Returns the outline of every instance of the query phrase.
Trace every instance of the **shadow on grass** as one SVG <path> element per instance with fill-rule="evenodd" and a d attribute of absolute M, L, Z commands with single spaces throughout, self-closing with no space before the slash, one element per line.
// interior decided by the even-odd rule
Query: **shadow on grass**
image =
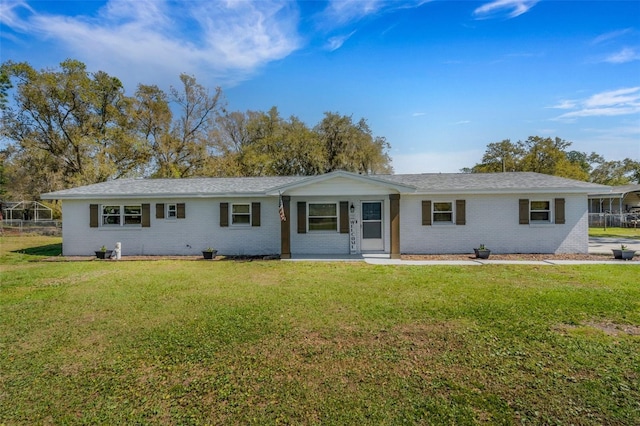
<path fill-rule="evenodd" d="M 24 254 L 38 256 L 60 256 L 62 253 L 62 243 L 55 243 L 57 244 L 52 244 L 35 247 L 25 248 L 26 249 L 15 250 L 14 253 Z"/>

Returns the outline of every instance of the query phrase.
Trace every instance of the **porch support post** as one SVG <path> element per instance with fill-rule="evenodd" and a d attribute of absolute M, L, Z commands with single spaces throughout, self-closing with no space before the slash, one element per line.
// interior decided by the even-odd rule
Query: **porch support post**
<path fill-rule="evenodd" d="M 390 204 L 390 246 L 391 244 L 390 257 L 392 259 L 399 259 L 400 257 L 400 194 L 389 194 Z"/>
<path fill-rule="evenodd" d="M 286 220 L 281 221 L 281 259 L 291 259 L 290 229 L 291 218 L 290 209 L 290 196 L 282 196 L 282 201 L 284 209 Z"/>

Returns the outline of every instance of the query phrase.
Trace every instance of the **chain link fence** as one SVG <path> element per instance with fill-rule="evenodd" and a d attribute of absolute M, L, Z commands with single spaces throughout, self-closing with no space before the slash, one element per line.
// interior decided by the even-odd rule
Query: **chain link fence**
<path fill-rule="evenodd" d="M 640 213 L 606 213 L 589 213 L 589 227 L 598 228 L 620 227 L 629 228 L 640 228 Z"/>
<path fill-rule="evenodd" d="M 0 232 L 4 235 L 11 235 L 27 233 L 50 236 L 62 236 L 62 222 L 59 220 L 43 220 L 33 221 L 27 220 L 15 219 L 13 220 L 0 220 Z"/>

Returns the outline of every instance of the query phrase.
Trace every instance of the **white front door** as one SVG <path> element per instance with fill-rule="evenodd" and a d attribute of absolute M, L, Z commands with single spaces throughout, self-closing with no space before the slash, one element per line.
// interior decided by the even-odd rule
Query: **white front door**
<path fill-rule="evenodd" d="M 383 235 L 383 205 L 382 201 L 363 201 L 361 204 L 361 221 L 362 225 L 361 234 L 361 251 L 380 251 L 384 250 Z"/>

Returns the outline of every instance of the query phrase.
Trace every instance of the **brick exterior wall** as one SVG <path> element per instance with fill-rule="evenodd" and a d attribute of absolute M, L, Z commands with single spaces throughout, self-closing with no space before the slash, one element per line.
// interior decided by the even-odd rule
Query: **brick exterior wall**
<path fill-rule="evenodd" d="M 402 195 L 401 200 L 401 223 L 400 240 L 402 253 L 426 254 L 449 253 L 472 253 L 480 244 L 484 244 L 495 253 L 588 253 L 587 195 L 559 194 L 518 194 L 516 195 L 488 195 L 446 196 Z M 466 225 L 441 224 L 422 226 L 422 200 L 454 202 L 459 199 L 466 200 Z M 552 204 L 551 209 L 552 223 L 519 225 L 518 200 L 522 198 L 533 200 L 550 200 Z M 555 224 L 553 216 L 553 202 L 554 198 L 565 198 L 566 224 Z"/>
<path fill-rule="evenodd" d="M 104 245 L 113 250 L 116 242 L 122 242 L 122 255 L 198 255 L 209 246 L 218 250 L 219 254 L 234 255 L 263 255 L 280 253 L 280 221 L 278 213 L 278 197 L 260 199 L 252 198 L 213 199 L 151 199 L 140 202 L 132 200 L 64 200 L 63 205 L 63 254 L 67 256 L 72 255 L 90 255 Z M 149 228 L 133 227 L 89 227 L 89 204 L 109 204 L 118 205 L 151 203 L 151 222 Z M 237 203 L 261 202 L 261 223 L 259 227 L 245 226 L 220 227 L 220 202 Z M 168 203 L 185 203 L 186 217 L 182 219 L 155 219 L 155 203 Z"/>
<path fill-rule="evenodd" d="M 122 255 L 200 255 L 203 248 L 212 247 L 226 255 L 256 255 L 279 254 L 281 241 L 277 196 L 261 198 L 219 198 L 124 200 L 64 200 L 63 205 L 63 255 L 91 255 L 103 245 L 113 250 L 116 242 L 122 242 Z M 495 253 L 588 253 L 587 195 L 559 194 L 542 194 L 444 196 L 402 195 L 400 199 L 400 253 L 428 254 L 433 253 L 469 253 L 480 244 L 484 244 Z M 287 219 L 291 230 L 291 254 L 349 254 L 349 235 L 336 232 L 316 232 L 298 233 L 296 207 L 298 201 L 334 202 L 349 201 L 359 214 L 361 200 L 371 201 L 383 200 L 384 252 L 390 251 L 389 196 L 376 195 L 332 197 L 322 196 L 291 196 L 291 212 Z M 90 204 L 109 204 L 120 205 L 150 203 L 150 227 L 106 227 L 90 228 Z M 565 199 L 566 224 L 540 224 L 518 225 L 518 202 L 520 198 L 543 200 Z M 466 225 L 422 225 L 422 200 L 455 202 L 460 199 L 466 200 Z M 237 203 L 261 202 L 261 226 L 220 226 L 220 202 Z M 186 215 L 184 219 L 156 219 L 155 203 L 185 203 Z M 360 220 L 357 227 L 358 252 L 360 249 Z"/>

